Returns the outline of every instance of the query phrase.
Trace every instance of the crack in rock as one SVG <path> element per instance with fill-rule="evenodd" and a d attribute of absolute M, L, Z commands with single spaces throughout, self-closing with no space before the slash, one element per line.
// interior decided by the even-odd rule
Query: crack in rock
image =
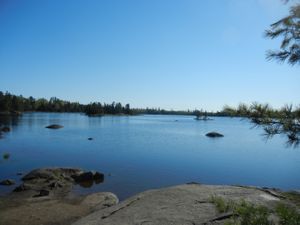
<path fill-rule="evenodd" d="M 134 200 L 122 207 L 121 207 L 118 209 L 114 211 L 113 211 L 107 215 L 106 216 L 102 216 L 101 219 L 105 219 L 116 213 L 121 210 L 131 205 L 135 202 L 141 199 L 139 198 L 138 198 Z"/>
<path fill-rule="evenodd" d="M 201 225 L 207 225 L 213 222 L 219 221 L 223 220 L 228 219 L 234 216 L 236 214 L 230 213 L 225 213 L 227 214 L 222 214 L 219 216 L 212 219 L 207 222 L 206 222 Z"/>

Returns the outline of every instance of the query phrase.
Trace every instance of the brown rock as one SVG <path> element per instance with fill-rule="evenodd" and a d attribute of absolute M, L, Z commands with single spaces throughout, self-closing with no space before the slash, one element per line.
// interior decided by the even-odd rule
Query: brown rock
<path fill-rule="evenodd" d="M 14 185 L 15 183 L 15 181 L 11 179 L 7 179 L 2 181 L 1 180 L 0 185 L 11 186 L 9 185 Z"/>

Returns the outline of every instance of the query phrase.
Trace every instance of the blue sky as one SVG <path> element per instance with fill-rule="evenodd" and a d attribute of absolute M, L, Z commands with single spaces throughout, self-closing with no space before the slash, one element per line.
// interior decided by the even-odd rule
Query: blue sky
<path fill-rule="evenodd" d="M 160 107 L 168 109 L 190 109 L 201 108 L 209 110 L 220 110 L 226 104 L 234 106 L 241 102 L 250 103 L 254 101 L 269 103 L 275 107 L 279 107 L 287 103 L 300 104 L 300 79 L 299 66 L 292 66 L 265 61 L 265 52 L 269 49 L 277 49 L 279 42 L 263 38 L 263 32 L 271 24 L 288 13 L 288 7 L 279 0 L 212 0 L 208 1 L 192 0 L 60 0 L 0 0 L 0 90 L 7 91 L 25 96 L 44 97 L 48 98 L 54 96 L 63 99 L 85 103 L 92 101 L 130 103 L 132 107 Z"/>

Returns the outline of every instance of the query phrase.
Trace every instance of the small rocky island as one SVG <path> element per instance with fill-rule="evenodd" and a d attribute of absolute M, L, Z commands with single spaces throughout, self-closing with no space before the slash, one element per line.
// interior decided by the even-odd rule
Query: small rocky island
<path fill-rule="evenodd" d="M 114 194 L 106 192 L 90 194 L 85 196 L 81 196 L 73 195 L 71 191 L 74 185 L 89 186 L 103 182 L 104 178 L 104 174 L 92 171 L 85 171 L 81 169 L 73 168 L 44 168 L 31 171 L 22 178 L 22 184 L 16 187 L 11 194 L 0 198 L 0 224 L 11 225 L 23 225 L 58 224 L 60 225 L 69 224 L 93 212 L 113 205 L 118 203 L 118 199 Z"/>
<path fill-rule="evenodd" d="M 207 137 L 214 138 L 224 137 L 224 135 L 217 132 L 210 132 L 206 134 Z"/>
<path fill-rule="evenodd" d="M 47 126 L 44 128 L 53 129 L 58 129 L 63 128 L 63 126 L 58 124 L 54 124 Z"/>

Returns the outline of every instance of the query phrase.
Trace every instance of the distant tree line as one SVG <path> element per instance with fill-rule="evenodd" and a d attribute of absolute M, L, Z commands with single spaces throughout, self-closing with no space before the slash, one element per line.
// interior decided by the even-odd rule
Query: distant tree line
<path fill-rule="evenodd" d="M 121 103 L 103 104 L 96 102 L 84 105 L 77 102 L 72 102 L 63 100 L 53 97 L 48 100 L 44 98 L 39 98 L 37 99 L 32 97 L 26 98 L 21 95 L 20 96 L 14 95 L 8 92 L 4 93 L 0 91 L 0 112 L 4 113 L 8 113 L 17 114 L 21 112 L 27 112 L 31 111 L 38 112 L 80 112 L 85 113 L 88 115 L 118 114 L 133 114 L 129 104 L 124 105 L 123 107 Z"/>
<path fill-rule="evenodd" d="M 166 115 L 190 115 L 198 117 L 201 116 L 207 117 L 208 116 L 233 116 L 226 111 L 216 112 L 209 112 L 201 110 L 167 110 L 159 108 L 138 108 L 132 109 L 128 103 L 124 106 L 120 103 L 114 103 L 109 104 L 97 102 L 93 102 L 88 104 L 81 104 L 77 102 L 72 102 L 59 99 L 60 98 L 53 97 L 48 100 L 44 98 L 35 98 L 31 96 L 28 98 L 26 98 L 21 95 L 17 96 L 7 92 L 4 93 L 0 91 L 0 112 L 4 113 L 33 112 L 80 112 L 85 113 L 88 115 L 120 114 L 133 115 L 139 114 Z"/>
<path fill-rule="evenodd" d="M 44 98 L 35 98 L 31 96 L 28 98 L 26 98 L 21 95 L 17 96 L 7 92 L 4 93 L 0 91 L 0 112 L 5 113 L 31 112 L 80 112 L 85 113 L 88 115 L 120 114 L 132 115 L 137 114 L 146 114 L 173 115 L 194 115 L 196 116 L 204 112 L 208 116 L 222 115 L 226 116 L 221 113 L 205 112 L 197 110 L 167 110 L 159 108 L 140 108 L 132 109 L 129 104 L 124 105 L 124 106 L 120 103 L 112 102 L 114 103 L 109 104 L 97 102 L 93 102 L 88 104 L 81 104 L 77 102 L 72 102 L 59 99 L 60 98 L 53 97 L 48 100 Z"/>
<path fill-rule="evenodd" d="M 193 111 L 187 110 L 167 110 L 159 108 L 144 108 L 146 109 L 140 108 L 138 108 L 133 110 L 135 114 L 142 114 L 159 115 L 193 115 Z"/>
<path fill-rule="evenodd" d="M 129 115 L 133 114 L 133 110 L 130 109 L 130 106 L 131 105 L 127 104 L 124 106 L 123 107 L 121 103 L 117 103 L 113 102 L 112 104 L 102 104 L 99 102 L 94 102 L 84 106 L 85 110 L 83 111 L 88 115 L 95 115 L 114 114 L 124 114 Z"/>

